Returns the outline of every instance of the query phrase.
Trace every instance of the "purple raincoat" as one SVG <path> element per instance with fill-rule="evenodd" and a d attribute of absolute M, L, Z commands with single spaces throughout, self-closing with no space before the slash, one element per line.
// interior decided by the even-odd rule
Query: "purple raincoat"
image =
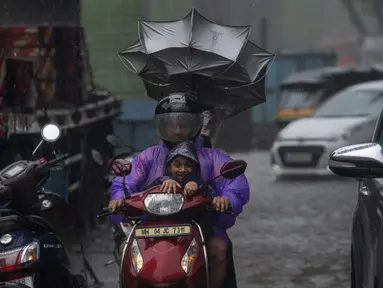
<path fill-rule="evenodd" d="M 231 215 L 226 213 L 219 213 L 213 229 L 213 234 L 228 243 L 228 237 L 225 231 L 235 224 L 236 216 L 242 212 L 243 207 L 249 200 L 249 184 L 244 174 L 234 179 L 229 179 L 219 178 L 210 184 L 217 195 L 227 197 L 230 201 L 235 215 Z M 141 192 L 140 190 L 143 185 L 165 175 L 166 167 L 166 157 L 169 150 L 164 144 L 159 144 L 148 148 L 135 157 L 132 163 L 132 173 L 126 177 L 126 185 L 130 194 Z M 201 175 L 202 179 L 206 181 L 219 174 L 221 167 L 228 161 L 232 159 L 212 148 L 202 148 L 197 140 L 197 155 L 200 163 Z M 110 199 L 113 200 L 125 198 L 122 181 L 122 177 L 116 177 L 113 181 L 110 190 Z M 118 224 L 123 220 L 123 216 L 112 215 L 110 218 L 114 224 Z"/>

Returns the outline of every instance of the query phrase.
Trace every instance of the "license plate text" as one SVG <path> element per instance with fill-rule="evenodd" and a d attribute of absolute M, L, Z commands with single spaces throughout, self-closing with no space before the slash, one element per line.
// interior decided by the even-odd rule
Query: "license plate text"
<path fill-rule="evenodd" d="M 138 238 L 145 238 L 164 237 L 168 237 L 183 236 L 190 235 L 191 233 L 191 226 L 189 225 L 181 225 L 177 226 L 155 227 L 136 228 L 135 231 L 135 237 Z"/>

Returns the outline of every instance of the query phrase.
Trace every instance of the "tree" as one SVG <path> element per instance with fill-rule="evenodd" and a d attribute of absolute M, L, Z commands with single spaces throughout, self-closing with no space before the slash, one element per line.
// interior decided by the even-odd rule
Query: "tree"
<path fill-rule="evenodd" d="M 348 12 L 350 16 L 350 21 L 356 28 L 362 37 L 367 36 L 379 34 L 379 35 L 383 35 L 383 0 L 339 0 Z"/>

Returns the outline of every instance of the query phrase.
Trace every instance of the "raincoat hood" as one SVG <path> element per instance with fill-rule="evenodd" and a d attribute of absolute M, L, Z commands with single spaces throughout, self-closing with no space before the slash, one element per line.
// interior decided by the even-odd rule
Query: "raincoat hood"
<path fill-rule="evenodd" d="M 199 164 L 198 158 L 195 150 L 195 144 L 191 141 L 186 141 L 181 143 L 176 146 L 168 153 L 166 161 L 168 165 L 172 161 L 178 156 L 182 156 L 189 159 L 198 164 Z"/>

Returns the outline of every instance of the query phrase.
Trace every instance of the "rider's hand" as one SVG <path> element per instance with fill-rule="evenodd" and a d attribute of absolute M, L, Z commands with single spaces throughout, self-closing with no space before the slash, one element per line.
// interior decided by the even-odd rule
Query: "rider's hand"
<path fill-rule="evenodd" d="M 230 205 L 231 204 L 229 199 L 224 197 L 216 196 L 218 197 L 214 197 L 212 203 L 213 207 L 217 210 L 215 211 L 225 212 L 227 211 Z"/>
<path fill-rule="evenodd" d="M 112 169 L 115 174 L 115 175 L 120 176 L 131 174 L 130 173 L 132 169 L 132 166 L 130 162 L 126 160 L 122 159 L 117 159 L 115 160 L 114 160 L 111 166 Z"/>
<path fill-rule="evenodd" d="M 191 181 L 187 183 L 184 188 L 184 194 L 188 196 L 192 196 L 196 194 L 198 190 L 198 186 L 196 182 L 192 181 Z"/>
<path fill-rule="evenodd" d="M 120 199 L 116 200 L 112 200 L 110 201 L 108 206 L 110 211 L 113 212 L 115 212 L 119 209 L 124 205 L 124 199 Z"/>
<path fill-rule="evenodd" d="M 177 189 L 178 188 L 182 188 L 180 184 L 177 181 L 173 180 L 166 180 L 162 183 L 161 188 L 161 192 L 174 193 L 176 193 Z"/>

